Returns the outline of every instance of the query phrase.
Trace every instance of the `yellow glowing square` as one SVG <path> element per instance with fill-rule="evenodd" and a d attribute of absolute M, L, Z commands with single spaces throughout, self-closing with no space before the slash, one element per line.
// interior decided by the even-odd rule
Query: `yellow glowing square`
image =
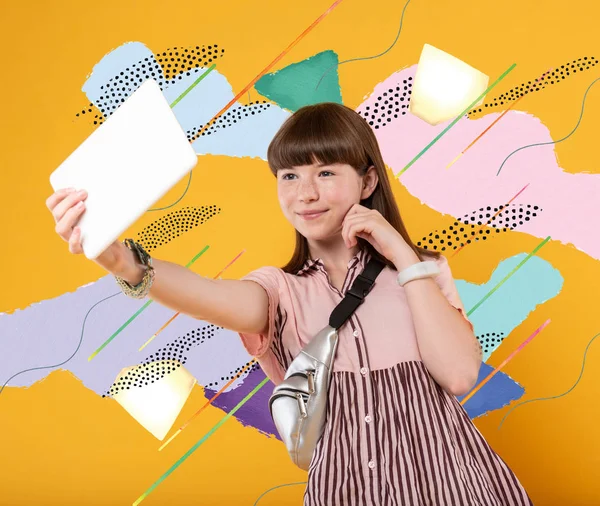
<path fill-rule="evenodd" d="M 164 439 L 182 409 L 196 382 L 195 378 L 182 366 L 177 367 L 178 362 L 174 360 L 165 360 L 163 365 L 173 369 L 156 382 L 141 386 L 132 386 L 127 389 L 123 389 L 112 396 L 132 417 L 159 440 Z M 123 369 L 119 374 L 115 383 L 122 384 L 119 380 L 127 376 L 132 370 L 140 370 L 141 365 Z M 150 364 L 144 364 L 143 368 L 149 368 L 154 364 L 158 366 L 159 362 L 154 362 Z"/>
<path fill-rule="evenodd" d="M 488 88 L 489 77 L 481 72 L 455 57 L 426 43 L 423 48 L 412 87 L 411 98 L 409 109 L 411 113 L 430 124 L 435 125 L 454 118 L 460 114 Z M 483 97 L 476 105 L 480 105 L 483 101 Z"/>

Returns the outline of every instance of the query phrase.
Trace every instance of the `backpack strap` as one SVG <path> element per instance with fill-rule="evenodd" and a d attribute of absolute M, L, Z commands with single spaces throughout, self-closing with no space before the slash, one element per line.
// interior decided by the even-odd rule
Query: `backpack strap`
<path fill-rule="evenodd" d="M 341 302 L 335 307 L 330 316 L 329 321 L 329 325 L 337 330 L 345 323 L 364 300 L 364 299 L 371 290 L 376 278 L 386 265 L 375 258 L 371 258 L 362 272 L 357 277 Z"/>

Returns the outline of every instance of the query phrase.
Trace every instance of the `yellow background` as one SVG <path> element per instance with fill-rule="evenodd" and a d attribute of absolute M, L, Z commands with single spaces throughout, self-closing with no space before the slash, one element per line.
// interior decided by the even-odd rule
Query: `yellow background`
<path fill-rule="evenodd" d="M 104 276 L 103 271 L 82 256 L 73 257 L 56 234 L 44 201 L 52 191 L 47 176 L 94 130 L 88 121 L 74 117 L 88 102 L 81 88 L 94 66 L 108 52 L 129 41 L 140 41 L 156 53 L 165 49 L 216 43 L 227 52 L 216 64 L 237 93 L 333 2 L 317 0 L 294 3 L 277 0 L 210 2 L 123 1 L 85 2 L 1 1 L 0 6 L 0 38 L 2 42 L 0 137 L 0 173 L 2 232 L 0 312 L 10 312 L 69 291 Z M 222 417 L 223 411 L 211 408 L 160 454 L 158 442 L 113 401 L 99 397 L 68 372 L 58 371 L 28 389 L 8 388 L 0 395 L 0 505 L 130 505 Z M 397 45 L 381 58 L 341 65 L 339 72 L 344 103 L 355 108 L 376 84 L 398 69 L 417 63 L 424 42 L 441 48 L 495 78 L 514 62 L 518 65 L 503 82 L 502 91 L 538 76 L 549 68 L 586 56 L 600 57 L 597 2 L 542 0 L 412 0 L 406 11 L 403 30 Z M 528 405 L 514 412 L 500 431 L 496 428 L 507 407 L 476 420 L 476 425 L 522 481 L 537 505 L 600 505 L 600 440 L 598 433 L 600 381 L 600 345 L 591 347 L 581 385 L 565 398 Z M 264 264 L 281 265 L 291 252 L 292 233 L 278 210 L 274 181 L 263 160 L 208 156 L 200 159 L 191 188 L 181 205 L 219 205 L 223 213 L 156 252 L 155 256 L 184 264 L 207 244 L 211 248 L 193 268 L 204 276 L 213 276 L 243 249 L 248 250 L 225 274 L 234 279 Z M 489 362 L 496 366 L 549 317 L 553 321 L 504 371 L 527 389 L 522 400 L 564 393 L 578 377 L 585 345 L 600 329 L 596 308 L 600 263 L 571 247 L 551 241 L 538 255 L 559 269 L 565 280 L 561 295 L 537 308 L 505 341 Z M 142 503 L 147 504 L 253 504 L 261 493 L 274 486 L 306 479 L 289 461 L 282 444 L 231 419 Z M 337 52 L 341 60 L 378 54 L 388 47 L 396 35 L 404 2 L 345 0 L 275 66 L 275 70 L 329 48 Z M 584 91 L 600 71 L 597 67 L 521 100 L 517 108 L 539 116 L 555 140 L 567 134 L 577 122 Z M 535 248 L 540 239 L 514 232 L 467 248 L 450 263 L 456 278 L 483 283 L 501 259 Z M 561 166 L 568 172 L 598 172 L 598 126 L 600 91 L 594 88 L 588 97 L 584 119 L 576 134 L 555 148 Z M 414 239 L 453 220 L 427 208 L 396 182 L 393 186 Z M 277 490 L 260 501 L 260 505 L 301 504 L 302 486 Z M 205 400 L 197 386 L 177 421 L 185 421 Z M 184 192 L 183 180 L 159 204 L 168 205 Z M 590 234 L 597 234 L 597 216 L 579 216 L 588 223 Z M 158 216 L 145 215 L 133 228 L 136 232 Z M 252 101 L 261 98 L 251 90 Z"/>

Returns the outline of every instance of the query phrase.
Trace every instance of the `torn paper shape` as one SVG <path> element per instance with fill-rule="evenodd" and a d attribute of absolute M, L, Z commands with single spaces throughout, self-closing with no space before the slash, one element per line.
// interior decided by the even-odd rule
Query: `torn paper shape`
<path fill-rule="evenodd" d="M 125 388 L 112 396 L 130 415 L 159 440 L 163 440 L 175 421 L 196 383 L 196 379 L 176 360 L 161 360 L 144 365 L 148 367 L 155 365 L 157 369 L 164 367 L 172 370 L 160 379 L 147 385 Z M 122 369 L 114 383 L 123 383 L 122 379 L 140 366 L 135 366 Z"/>
<path fill-rule="evenodd" d="M 487 89 L 489 77 L 455 57 L 426 43 L 420 57 L 413 85 L 409 110 L 414 115 L 430 124 L 435 125 L 454 118 L 460 114 Z M 479 106 L 483 102 L 483 98 L 473 107 Z"/>

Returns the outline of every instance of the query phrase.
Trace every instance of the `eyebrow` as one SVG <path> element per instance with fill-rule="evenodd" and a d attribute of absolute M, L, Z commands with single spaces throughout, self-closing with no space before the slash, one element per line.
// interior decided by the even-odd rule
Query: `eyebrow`
<path fill-rule="evenodd" d="M 290 167 L 285 167 L 277 169 L 277 173 L 278 172 L 282 170 L 290 170 L 295 171 L 298 169 L 294 166 Z M 318 168 L 320 168 L 326 166 L 328 166 L 328 164 L 326 163 L 319 163 L 314 165 Z"/>

